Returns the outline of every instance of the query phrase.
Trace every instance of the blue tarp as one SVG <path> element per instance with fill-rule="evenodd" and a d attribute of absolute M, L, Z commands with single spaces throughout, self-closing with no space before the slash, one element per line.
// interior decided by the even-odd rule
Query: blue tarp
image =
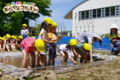
<path fill-rule="evenodd" d="M 108 38 L 103 38 L 102 40 L 104 41 L 102 42 L 101 46 L 97 40 L 93 45 L 93 49 L 97 49 L 102 50 L 100 49 L 105 50 L 110 50 L 111 49 L 110 46 L 110 40 Z"/>
<path fill-rule="evenodd" d="M 103 41 L 101 45 L 100 45 L 98 41 L 96 41 L 93 45 L 93 49 L 102 50 L 110 50 L 110 40 L 107 38 L 103 38 Z M 64 44 L 68 44 L 70 39 L 74 39 L 74 37 L 63 37 L 60 39 L 61 40 L 57 42 L 57 45 Z M 36 36 L 36 40 L 38 37 L 39 36 Z"/>

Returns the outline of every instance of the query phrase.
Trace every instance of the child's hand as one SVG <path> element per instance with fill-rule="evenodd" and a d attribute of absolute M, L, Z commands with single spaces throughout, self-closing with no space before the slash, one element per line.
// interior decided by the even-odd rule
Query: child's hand
<path fill-rule="evenodd" d="M 59 40 L 60 39 L 64 36 L 58 36 Z"/>
<path fill-rule="evenodd" d="M 29 71 L 31 68 L 31 66 L 28 66 Z"/>
<path fill-rule="evenodd" d="M 0 72 L 0 77 L 2 77 L 2 72 Z"/>
<path fill-rule="evenodd" d="M 55 44 L 57 42 L 53 41 L 50 41 L 50 43 Z"/>
<path fill-rule="evenodd" d="M 74 61 L 74 65 L 77 65 L 79 63 L 75 62 Z"/>

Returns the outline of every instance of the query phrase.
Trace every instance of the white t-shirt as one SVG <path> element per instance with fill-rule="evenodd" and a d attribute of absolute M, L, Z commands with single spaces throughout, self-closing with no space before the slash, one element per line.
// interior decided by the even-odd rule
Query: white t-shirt
<path fill-rule="evenodd" d="M 38 40 L 39 39 L 41 39 L 41 36 L 45 30 L 42 28 L 39 34 Z"/>
<path fill-rule="evenodd" d="M 22 35 L 28 35 L 29 33 L 28 29 L 22 29 L 20 33 Z"/>
<path fill-rule="evenodd" d="M 74 52 L 70 51 L 67 47 L 66 49 L 67 44 L 61 44 L 59 47 L 60 50 L 64 52 L 67 52 L 68 53 L 68 57 L 70 58 L 75 55 L 72 53 Z"/>

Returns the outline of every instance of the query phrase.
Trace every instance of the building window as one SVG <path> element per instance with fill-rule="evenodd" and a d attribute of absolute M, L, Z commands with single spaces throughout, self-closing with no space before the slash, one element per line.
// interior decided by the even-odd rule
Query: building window
<path fill-rule="evenodd" d="M 89 17 L 90 19 L 93 18 L 93 10 L 89 10 Z"/>
<path fill-rule="evenodd" d="M 101 17 L 105 17 L 105 8 L 102 8 L 101 11 Z"/>
<path fill-rule="evenodd" d="M 102 8 L 95 9 L 91 10 L 83 11 L 79 11 L 79 20 L 83 19 L 87 19 L 98 18 L 105 17 L 116 16 L 120 16 L 120 5 L 116 6 L 113 6 Z"/>
<path fill-rule="evenodd" d="M 85 11 L 85 18 L 88 19 L 89 19 L 89 11 Z"/>
<path fill-rule="evenodd" d="M 96 18 L 96 13 L 97 15 L 96 10 L 97 9 L 94 9 L 93 12 L 93 18 Z"/>
<path fill-rule="evenodd" d="M 115 9 L 115 14 L 116 16 L 120 15 L 120 6 L 116 6 Z"/>
<path fill-rule="evenodd" d="M 101 17 L 101 9 L 97 9 L 97 18 Z"/>
<path fill-rule="evenodd" d="M 79 12 L 79 20 L 83 19 L 82 18 L 82 15 L 80 10 Z"/>
<path fill-rule="evenodd" d="M 82 13 L 82 19 L 85 19 L 85 14 L 83 10 Z"/>
<path fill-rule="evenodd" d="M 105 10 L 105 15 L 106 17 L 110 16 L 110 8 L 108 6 Z"/>
<path fill-rule="evenodd" d="M 110 6 L 111 12 L 110 10 L 111 16 L 115 16 L 115 6 L 111 7 Z"/>

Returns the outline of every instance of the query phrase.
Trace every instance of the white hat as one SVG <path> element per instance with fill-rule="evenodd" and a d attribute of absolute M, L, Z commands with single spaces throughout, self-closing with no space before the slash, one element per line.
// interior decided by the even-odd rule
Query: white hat
<path fill-rule="evenodd" d="M 103 32 L 99 31 L 100 32 L 95 32 L 95 34 L 96 34 L 102 38 L 103 38 L 104 34 Z"/>
<path fill-rule="evenodd" d="M 118 29 L 117 24 L 113 23 L 113 25 L 112 23 L 110 29 L 114 28 Z"/>
<path fill-rule="evenodd" d="M 93 37 L 99 38 L 101 41 L 102 39 L 103 38 L 99 35 L 95 33 L 94 33 Z"/>

